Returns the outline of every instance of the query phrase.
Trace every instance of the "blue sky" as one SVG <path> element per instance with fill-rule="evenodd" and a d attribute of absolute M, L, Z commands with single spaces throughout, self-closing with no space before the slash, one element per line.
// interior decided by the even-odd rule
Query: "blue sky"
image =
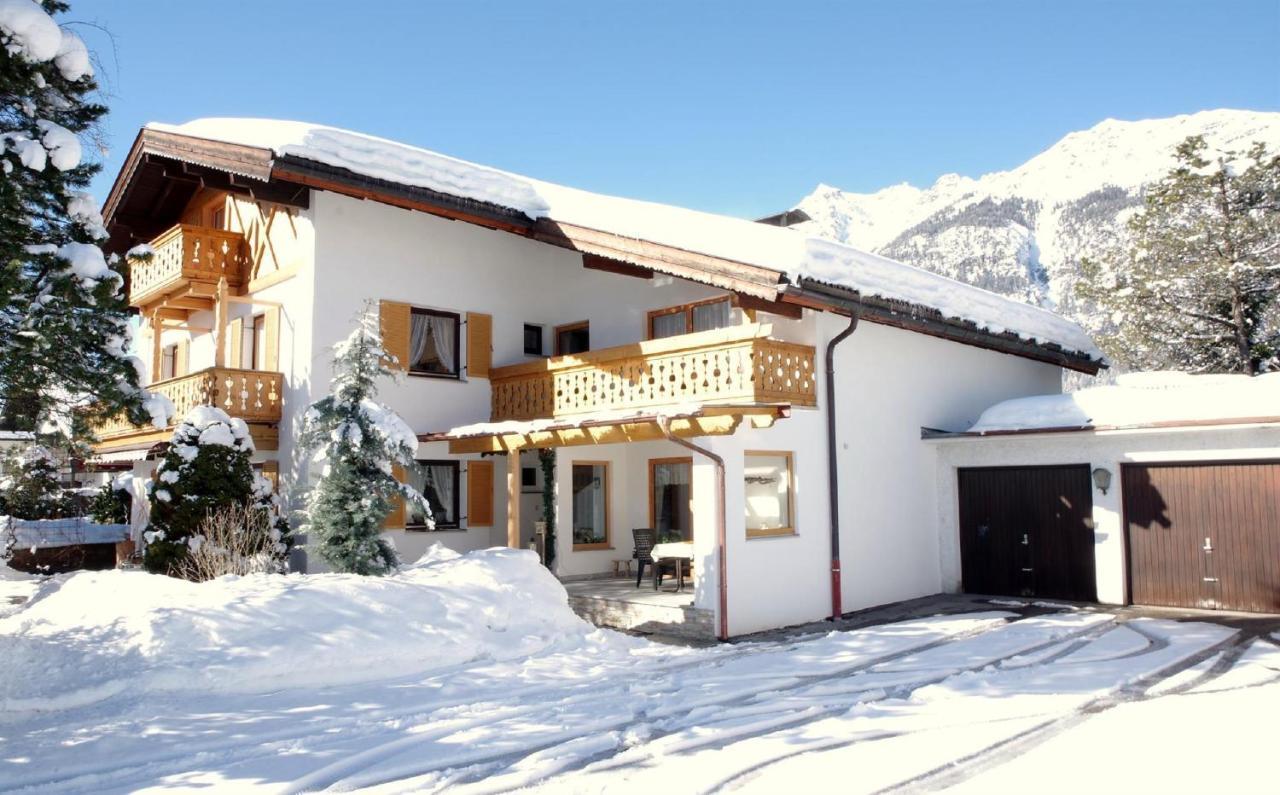
<path fill-rule="evenodd" d="M 98 53 L 112 112 L 107 124 L 111 148 L 95 192 L 102 199 L 137 130 L 147 119 L 178 122 L 201 116 L 261 116 L 300 119 L 346 127 L 577 187 L 745 216 L 784 210 L 821 182 L 863 192 L 906 181 L 925 186 L 947 171 L 973 175 L 1013 167 L 1070 132 L 1109 118 L 1150 118 L 1218 107 L 1280 110 L 1280 0 L 945 2 L 550 2 L 538 3 L 287 0 L 225 0 L 216 4 L 169 0 L 73 0 L 67 19 L 106 27 L 111 37 L 86 24 L 76 28 Z"/>

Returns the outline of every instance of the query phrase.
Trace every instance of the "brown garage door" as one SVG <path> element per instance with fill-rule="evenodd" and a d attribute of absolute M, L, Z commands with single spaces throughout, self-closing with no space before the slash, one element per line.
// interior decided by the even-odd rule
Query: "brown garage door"
<path fill-rule="evenodd" d="M 1090 471 L 1087 465 L 1064 466 L 960 469 L 958 475 L 962 577 L 964 591 L 972 593 L 1095 601 L 1096 593 Z"/>
<path fill-rule="evenodd" d="M 1280 613 L 1280 461 L 1122 465 L 1122 482 L 1131 603 Z"/>

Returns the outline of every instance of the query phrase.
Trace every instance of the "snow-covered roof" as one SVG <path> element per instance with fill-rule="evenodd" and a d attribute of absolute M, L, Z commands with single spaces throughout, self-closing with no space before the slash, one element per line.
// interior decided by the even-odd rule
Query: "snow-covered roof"
<path fill-rule="evenodd" d="M 430 190 L 515 210 L 534 220 L 541 218 L 776 271 L 797 281 L 805 277 L 854 289 L 863 294 L 935 309 L 946 317 L 971 322 L 981 329 L 997 334 L 1007 332 L 1036 344 L 1050 344 L 1101 362 L 1104 357 L 1080 326 L 1053 313 L 924 270 L 791 229 L 684 208 L 599 194 L 520 176 L 385 139 L 331 127 L 291 121 L 208 117 L 178 125 L 150 123 L 151 130 L 271 150 L 278 157 L 292 156 L 344 169 L 363 176 Z"/>
<path fill-rule="evenodd" d="M 1204 424 L 1257 419 L 1280 419 L 1280 372 L 1253 377 L 1242 375 L 1195 375 L 1173 372 L 1151 372 L 1121 375 L 1113 385 L 1083 389 L 1073 393 L 1037 396 L 1007 400 L 988 408 L 967 432 L 980 433 L 1066 429 L 1145 427 L 1166 424 Z"/>

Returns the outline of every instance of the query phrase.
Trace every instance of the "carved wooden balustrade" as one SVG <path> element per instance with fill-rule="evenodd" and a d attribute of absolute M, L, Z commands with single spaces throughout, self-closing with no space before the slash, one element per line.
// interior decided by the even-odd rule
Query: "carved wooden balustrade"
<path fill-rule="evenodd" d="M 175 411 L 171 428 L 193 408 L 202 405 L 210 405 L 221 409 L 229 415 L 251 423 L 275 423 L 280 421 L 282 414 L 282 373 L 226 368 L 211 368 L 148 385 L 147 390 L 165 395 L 173 402 Z M 139 434 L 155 433 L 157 429 L 151 426 L 135 426 L 121 414 L 104 422 L 94 429 L 97 436 L 104 441 Z"/>
<path fill-rule="evenodd" d="M 185 224 L 178 224 L 165 232 L 150 243 L 155 253 L 149 261 L 134 260 L 130 265 L 130 303 L 135 306 L 143 306 L 194 283 L 216 285 L 222 276 L 226 276 L 229 286 L 235 288 L 243 286 L 249 270 L 246 244 L 243 234 Z"/>
<path fill-rule="evenodd" d="M 767 326 L 749 325 L 680 336 L 491 369 L 492 392 L 491 421 L 562 417 L 598 412 L 697 403 L 785 403 L 804 406 L 817 405 L 814 369 L 815 349 L 811 346 L 769 339 Z"/>

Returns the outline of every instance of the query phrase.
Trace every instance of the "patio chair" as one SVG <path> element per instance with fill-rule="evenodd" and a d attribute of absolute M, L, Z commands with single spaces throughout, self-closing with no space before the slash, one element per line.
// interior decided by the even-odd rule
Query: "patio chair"
<path fill-rule="evenodd" d="M 654 566 L 650 553 L 656 542 L 656 531 L 651 528 L 636 528 L 632 530 L 634 546 L 633 557 L 637 562 L 637 574 L 636 587 L 639 588 L 642 581 L 645 565 Z"/>

